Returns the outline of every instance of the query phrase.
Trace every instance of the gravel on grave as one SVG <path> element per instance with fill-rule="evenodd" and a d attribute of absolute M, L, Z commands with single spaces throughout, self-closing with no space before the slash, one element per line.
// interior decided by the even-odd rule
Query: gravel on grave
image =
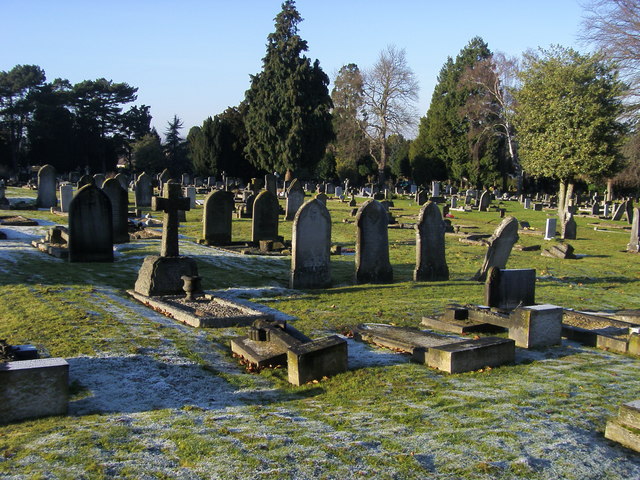
<path fill-rule="evenodd" d="M 184 297 L 174 296 L 163 299 L 166 303 L 185 309 L 192 310 L 196 316 L 205 317 L 226 317 L 245 316 L 247 312 L 237 307 L 220 302 L 216 299 L 208 299 L 202 298 L 189 301 Z"/>

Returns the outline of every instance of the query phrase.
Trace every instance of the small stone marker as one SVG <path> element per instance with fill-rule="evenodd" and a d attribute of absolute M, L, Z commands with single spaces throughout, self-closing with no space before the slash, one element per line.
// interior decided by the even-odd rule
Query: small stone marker
<path fill-rule="evenodd" d="M 233 193 L 221 190 L 217 190 L 209 194 L 206 198 L 204 203 L 203 226 L 203 243 L 210 245 L 229 245 L 232 241 L 232 218 L 234 206 L 234 197 Z"/>
<path fill-rule="evenodd" d="M 164 187 L 165 197 L 152 197 L 152 211 L 164 211 L 161 256 L 147 256 L 144 260 L 139 272 L 134 291 L 145 296 L 164 295 L 175 295 L 183 293 L 183 283 L 182 276 L 198 276 L 197 265 L 193 259 L 179 256 L 179 246 L 178 239 L 179 223 L 178 216 L 180 211 L 190 210 L 189 199 L 182 196 L 181 184 L 170 181 Z"/>
<path fill-rule="evenodd" d="M 414 281 L 440 281 L 449 279 L 449 270 L 446 262 L 445 247 L 445 224 L 439 209 L 437 205 L 430 201 L 421 208 L 416 229 L 416 266 L 413 277 Z"/>
<path fill-rule="evenodd" d="M 305 193 L 301 183 L 298 179 L 294 179 L 291 183 L 287 191 L 286 202 L 286 208 L 285 219 L 288 221 L 293 221 L 298 210 L 304 202 Z"/>
<path fill-rule="evenodd" d="M 117 179 L 111 178 L 104 182 L 102 190 L 108 196 L 111 203 L 113 231 L 113 243 L 128 243 L 130 239 L 128 231 L 128 194 Z"/>
<path fill-rule="evenodd" d="M 60 193 L 60 211 L 65 213 L 69 211 L 69 206 L 73 198 L 74 193 L 73 190 L 73 186 L 70 184 L 64 184 L 66 185 L 61 185 L 59 189 Z"/>
<path fill-rule="evenodd" d="M 482 266 L 473 278 L 478 281 L 485 281 L 488 270 L 492 267 L 496 267 L 504 269 L 513 247 L 519 238 L 518 233 L 518 221 L 515 217 L 509 216 L 504 219 L 487 242 L 489 246 Z"/>
<path fill-rule="evenodd" d="M 633 217 L 633 221 L 631 229 L 630 240 L 627 246 L 627 251 L 636 253 L 640 252 L 640 208 L 634 208 Z"/>
<path fill-rule="evenodd" d="M 36 203 L 38 208 L 49 208 L 57 206 L 56 187 L 56 171 L 54 167 L 47 164 L 40 168 L 38 172 L 38 191 Z"/>
<path fill-rule="evenodd" d="M 526 306 L 535 304 L 535 287 L 536 273 L 535 269 L 501 269 L 496 267 L 492 267 L 489 272 L 485 284 L 485 305 L 494 308 L 509 310 L 521 306 Z"/>
<path fill-rule="evenodd" d="M 280 207 L 276 196 L 268 190 L 264 190 L 258 194 L 253 203 L 252 234 L 252 242 L 257 244 L 262 240 L 271 240 L 275 241 L 279 240 L 278 232 L 279 214 Z"/>
<path fill-rule="evenodd" d="M 111 203 L 107 195 L 92 183 L 81 188 L 74 197 L 69 207 L 69 234 L 68 245 L 70 262 L 113 262 L 113 231 Z"/>
<path fill-rule="evenodd" d="M 315 199 L 305 203 L 298 211 L 293 222 L 291 271 L 290 278 L 290 289 L 325 288 L 331 285 L 330 257 L 331 239 L 331 218 L 328 210 L 319 200 Z"/>
<path fill-rule="evenodd" d="M 524 198 L 524 203 L 523 208 L 526 209 L 530 209 L 531 207 L 531 198 L 527 197 Z"/>
<path fill-rule="evenodd" d="M 636 400 L 624 404 L 620 406 L 617 418 L 609 420 L 606 425 L 605 434 L 605 438 L 617 442 L 630 449 L 640 452 L 640 400 Z"/>
<path fill-rule="evenodd" d="M 554 239 L 556 234 L 557 220 L 556 218 L 548 218 L 546 221 L 544 239 L 546 240 L 550 240 Z"/>
<path fill-rule="evenodd" d="M 135 190 L 135 204 L 136 208 L 145 207 L 151 206 L 151 200 L 153 196 L 153 189 L 152 180 L 150 176 L 143 171 L 138 177 L 135 183 L 134 192 Z"/>
<path fill-rule="evenodd" d="M 571 240 L 575 240 L 577 236 L 577 226 L 576 222 L 572 213 L 567 212 L 565 215 L 564 220 L 562 224 L 561 237 L 562 239 Z"/>
<path fill-rule="evenodd" d="M 388 230 L 388 214 L 385 208 L 376 200 L 367 200 L 360 208 L 356 216 L 357 233 L 355 267 L 356 265 L 355 282 L 359 284 L 364 283 L 391 283 L 393 279 L 393 271 L 389 259 Z"/>

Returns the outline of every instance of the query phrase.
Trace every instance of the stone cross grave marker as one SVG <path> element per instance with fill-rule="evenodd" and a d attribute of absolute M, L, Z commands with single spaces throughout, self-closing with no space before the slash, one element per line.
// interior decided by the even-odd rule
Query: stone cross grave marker
<path fill-rule="evenodd" d="M 367 200 L 360 208 L 356 216 L 357 235 L 355 264 L 356 268 L 355 279 L 356 283 L 391 283 L 393 279 L 393 271 L 389 259 L 388 230 L 388 212 L 377 200 Z"/>
<path fill-rule="evenodd" d="M 505 268 L 513 246 L 519 238 L 518 233 L 518 220 L 514 217 L 510 216 L 505 218 L 497 228 L 494 233 L 488 240 L 489 245 L 482 267 L 472 279 L 479 281 L 485 281 L 487 273 L 491 267 Z"/>
<path fill-rule="evenodd" d="M 178 236 L 179 226 L 179 220 L 178 211 L 190 211 L 190 199 L 182 196 L 181 184 L 170 181 L 164 185 L 163 191 L 166 193 L 163 197 L 153 197 L 151 203 L 152 211 L 164 211 L 163 220 L 163 231 L 161 252 L 161 256 L 166 257 L 175 257 L 179 256 Z"/>
<path fill-rule="evenodd" d="M 449 279 L 449 270 L 446 262 L 445 249 L 445 224 L 438 206 L 434 202 L 428 201 L 421 209 L 416 227 L 416 267 L 414 271 L 414 281 L 437 281 Z"/>
<path fill-rule="evenodd" d="M 49 208 L 57 206 L 56 187 L 56 171 L 54 167 L 50 165 L 43 165 L 38 172 L 38 189 L 36 205 L 40 208 Z"/>
<path fill-rule="evenodd" d="M 331 218 L 329 212 L 324 204 L 315 198 L 306 203 L 298 210 L 293 223 L 291 271 L 290 278 L 290 288 L 325 288 L 331 285 L 330 259 L 331 237 Z"/>
<path fill-rule="evenodd" d="M 210 245 L 227 245 L 231 244 L 232 236 L 232 217 L 234 206 L 234 195 L 230 192 L 221 190 L 217 190 L 209 194 L 206 198 L 204 203 L 203 226 L 203 243 Z"/>
<path fill-rule="evenodd" d="M 129 242 L 128 223 L 128 194 L 117 179 L 111 178 L 104 182 L 102 190 L 108 196 L 111 203 L 112 211 L 113 237 L 114 243 L 124 243 Z"/>
<path fill-rule="evenodd" d="M 76 194 L 71 202 L 69 209 L 69 234 L 68 245 L 70 262 L 113 262 L 113 233 L 111 203 L 107 195 L 92 183 L 81 188 Z"/>

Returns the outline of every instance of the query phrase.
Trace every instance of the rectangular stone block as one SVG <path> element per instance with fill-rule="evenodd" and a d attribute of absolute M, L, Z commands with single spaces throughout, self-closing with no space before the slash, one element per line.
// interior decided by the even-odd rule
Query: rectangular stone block
<path fill-rule="evenodd" d="M 65 359 L 59 358 L 48 358 L 0 363 L 0 424 L 8 423 L 29 418 L 35 418 L 53 415 L 66 415 L 68 407 L 68 376 L 69 366 Z"/>
<path fill-rule="evenodd" d="M 620 423 L 618 419 L 617 419 L 607 421 L 605 432 L 605 437 L 635 451 L 640 452 L 640 430 L 630 428 Z"/>
<path fill-rule="evenodd" d="M 557 306 L 545 304 L 518 308 L 511 313 L 509 317 L 509 338 L 515 340 L 516 346 L 524 348 L 531 348 L 544 347 L 561 344 L 563 309 Z"/>
<path fill-rule="evenodd" d="M 494 367 L 515 362 L 515 340 L 493 337 L 484 337 L 477 340 L 471 340 L 464 342 L 428 348 L 426 355 L 426 365 L 450 373 L 458 373 L 476 370 L 486 367 Z M 415 352 L 414 357 L 419 356 L 419 352 Z"/>
<path fill-rule="evenodd" d="M 276 345 L 270 342 L 262 341 L 255 341 L 247 337 L 239 337 L 231 340 L 230 344 L 232 352 L 259 368 L 275 367 L 279 366 L 286 365 L 287 361 L 287 348 L 281 345 Z"/>
<path fill-rule="evenodd" d="M 628 347 L 628 338 L 626 335 L 617 337 L 615 336 L 601 335 L 600 333 L 597 337 L 596 346 L 598 348 L 620 353 L 627 353 Z"/>
<path fill-rule="evenodd" d="M 348 367 L 348 361 L 347 344 L 345 340 L 335 335 L 324 338 L 289 348 L 287 355 L 288 377 L 289 382 L 295 385 L 301 385 L 314 380 L 323 378 L 325 376 L 331 376 L 346 371 Z"/>
<path fill-rule="evenodd" d="M 619 412 L 618 420 L 623 424 L 631 428 L 640 429 L 640 400 L 635 400 L 621 405 Z"/>
<path fill-rule="evenodd" d="M 635 333 L 630 335 L 629 339 L 628 352 L 629 353 L 633 355 L 639 355 L 640 357 L 640 334 L 635 334 Z"/>
<path fill-rule="evenodd" d="M 485 285 L 485 304 L 491 307 L 496 308 L 509 310 L 521 306 L 526 306 L 535 304 L 535 293 L 536 269 L 500 269 L 495 278 L 495 282 L 490 276 Z"/>

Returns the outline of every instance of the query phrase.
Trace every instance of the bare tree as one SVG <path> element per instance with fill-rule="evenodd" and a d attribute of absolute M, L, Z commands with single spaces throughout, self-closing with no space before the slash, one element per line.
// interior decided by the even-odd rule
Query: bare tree
<path fill-rule="evenodd" d="M 630 87 L 626 100 L 632 115 L 638 115 L 640 111 L 640 2 L 636 0 L 591 0 L 584 6 L 586 13 L 583 21 L 581 38 L 584 42 L 593 44 L 603 51 L 608 59 L 613 60 L 620 70 L 621 79 L 628 83 Z"/>
<path fill-rule="evenodd" d="M 502 53 L 496 53 L 489 57 L 479 61 L 464 71 L 459 82 L 459 88 L 463 88 L 473 92 L 469 97 L 461 112 L 470 122 L 470 137 L 474 138 L 475 143 L 481 142 L 493 135 L 498 135 L 505 138 L 510 158 L 516 174 L 518 193 L 522 188 L 522 169 L 518 155 L 513 123 L 514 111 L 514 101 L 512 93 L 517 85 L 517 74 L 519 67 L 518 59 L 506 56 Z"/>
<path fill-rule="evenodd" d="M 406 133 L 407 129 L 415 125 L 417 118 L 415 104 L 418 98 L 419 85 L 414 73 L 407 64 L 404 49 L 399 49 L 391 45 L 380 52 L 377 62 L 371 69 L 364 72 L 363 77 L 363 116 L 366 135 L 370 138 L 371 154 L 378 166 L 378 177 L 379 183 L 384 183 L 384 171 L 387 164 L 387 157 L 386 140 L 389 135 Z"/>

